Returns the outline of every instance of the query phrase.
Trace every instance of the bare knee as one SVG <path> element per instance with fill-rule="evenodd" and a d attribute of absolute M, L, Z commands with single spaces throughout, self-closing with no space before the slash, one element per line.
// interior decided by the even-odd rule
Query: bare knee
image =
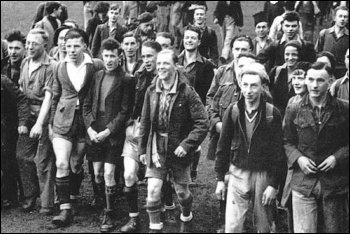
<path fill-rule="evenodd" d="M 128 185 L 132 186 L 136 181 L 136 177 L 135 172 L 127 171 L 125 171 L 124 174 L 125 183 Z"/>
<path fill-rule="evenodd" d="M 161 188 L 161 186 L 155 185 L 150 185 L 152 186 L 148 186 L 148 201 L 156 201 L 160 200 Z"/>

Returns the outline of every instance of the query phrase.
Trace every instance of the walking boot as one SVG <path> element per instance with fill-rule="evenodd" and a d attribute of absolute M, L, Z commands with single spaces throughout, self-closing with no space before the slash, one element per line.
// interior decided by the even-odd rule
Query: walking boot
<path fill-rule="evenodd" d="M 34 199 L 33 197 L 31 198 L 26 199 L 23 205 L 22 206 L 22 210 L 25 212 L 30 212 L 34 210 L 35 208 L 37 198 L 35 197 Z"/>
<path fill-rule="evenodd" d="M 104 209 L 104 215 L 102 224 L 100 228 L 100 232 L 103 233 L 108 233 L 114 230 L 115 226 L 115 223 L 114 214 L 113 210 Z"/>
<path fill-rule="evenodd" d="M 65 227 L 70 225 L 73 220 L 73 213 L 71 209 L 64 209 L 63 211 L 62 209 L 59 215 L 54 217 L 52 221 L 53 224 L 59 227 Z"/>

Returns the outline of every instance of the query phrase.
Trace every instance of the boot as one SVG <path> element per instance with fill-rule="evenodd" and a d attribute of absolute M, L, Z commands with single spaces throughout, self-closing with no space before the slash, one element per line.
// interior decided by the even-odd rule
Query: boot
<path fill-rule="evenodd" d="M 100 232 L 103 233 L 108 233 L 114 230 L 115 226 L 114 214 L 113 210 L 105 209 L 104 211 L 104 215 L 102 224 L 100 228 Z"/>
<path fill-rule="evenodd" d="M 132 217 L 127 224 L 123 226 L 120 230 L 122 233 L 134 233 L 139 230 L 140 226 L 140 224 L 139 217 Z"/>
<path fill-rule="evenodd" d="M 64 209 L 63 211 L 62 209 L 59 215 L 54 217 L 52 221 L 53 224 L 59 227 L 65 227 L 70 225 L 73 220 L 73 213 L 71 209 Z"/>
<path fill-rule="evenodd" d="M 166 209 L 165 212 L 165 218 L 164 223 L 171 226 L 175 226 L 177 223 L 175 214 L 174 209 Z"/>

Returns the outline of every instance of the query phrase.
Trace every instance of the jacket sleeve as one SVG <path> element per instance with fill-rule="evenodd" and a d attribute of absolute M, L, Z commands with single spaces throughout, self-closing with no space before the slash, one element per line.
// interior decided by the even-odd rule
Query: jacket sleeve
<path fill-rule="evenodd" d="M 260 52 L 257 56 L 258 59 L 260 63 L 265 65 L 268 61 L 270 65 L 271 64 L 275 64 L 275 60 L 276 58 L 278 41 L 272 43 L 267 47 Z"/>
<path fill-rule="evenodd" d="M 98 27 L 97 25 L 92 43 L 91 49 L 91 53 L 93 58 L 97 58 L 101 45 L 101 29 L 102 31 L 101 26 L 103 25 L 99 25 Z"/>
<path fill-rule="evenodd" d="M 319 34 L 319 36 L 316 42 L 315 47 L 315 51 L 318 53 L 322 51 L 323 51 L 324 45 L 324 38 L 326 30 L 327 29 L 323 29 Z"/>
<path fill-rule="evenodd" d="M 209 131 L 212 133 L 216 133 L 216 128 L 215 128 L 217 123 L 222 121 L 221 117 L 219 113 L 220 109 L 220 105 L 219 102 L 221 98 L 223 89 L 219 89 L 215 95 L 213 99 L 209 113 L 210 117 L 210 126 Z"/>
<path fill-rule="evenodd" d="M 150 114 L 151 108 L 150 97 L 151 93 L 150 89 L 147 89 L 143 105 L 141 119 L 140 125 L 139 140 L 139 155 L 141 155 L 146 154 L 147 150 L 147 147 L 148 139 L 151 127 L 151 118 Z"/>
<path fill-rule="evenodd" d="M 296 120 L 297 110 L 298 104 L 293 104 L 289 106 L 288 106 L 286 110 L 284 122 L 284 146 L 286 154 L 288 161 L 288 165 L 291 165 L 290 168 L 291 169 L 299 158 L 300 157 L 304 155 L 299 151 L 298 146 L 299 139 L 296 125 L 294 122 L 295 118 Z"/>
<path fill-rule="evenodd" d="M 209 89 L 207 94 L 206 101 L 206 107 L 209 111 L 212 106 L 213 99 L 218 89 L 220 84 L 220 80 L 223 74 L 225 67 L 226 66 L 221 66 L 216 72 L 213 78 Z"/>
<path fill-rule="evenodd" d="M 346 139 L 343 141 L 347 143 L 333 154 L 334 155 L 336 159 L 337 165 L 344 166 L 348 169 L 349 163 L 349 105 L 347 102 L 343 102 L 345 112 L 341 115 L 346 118 L 345 124 L 346 123 L 345 127 L 341 130 L 345 133 L 341 135 L 344 135 Z"/>
<path fill-rule="evenodd" d="M 123 88 L 122 90 L 123 94 L 121 102 L 121 107 L 120 111 L 116 117 L 109 123 L 107 124 L 107 128 L 114 134 L 120 131 L 124 131 L 126 122 L 129 118 L 132 110 L 133 104 L 133 99 L 134 101 L 133 95 L 134 91 L 133 86 L 133 81 L 131 77 L 127 75 L 123 81 Z"/>
<path fill-rule="evenodd" d="M 237 22 L 235 24 L 239 27 L 243 27 L 244 23 L 243 22 L 243 15 L 240 1 L 235 2 L 237 3 L 237 10 L 236 8 L 237 14 Z"/>
<path fill-rule="evenodd" d="M 306 51 L 307 58 L 304 59 L 305 63 L 306 62 L 312 63 L 316 61 L 316 52 L 314 48 L 314 45 L 312 43 L 308 42 L 306 42 L 306 47 L 307 53 Z"/>
<path fill-rule="evenodd" d="M 208 116 L 207 112 L 198 94 L 194 90 L 194 89 L 187 86 L 188 97 L 189 105 L 189 109 L 192 121 L 193 121 L 193 127 L 187 138 L 184 139 L 179 145 L 187 152 L 193 151 L 198 148 L 205 138 L 207 134 L 209 125 Z"/>
<path fill-rule="evenodd" d="M 223 120 L 222 132 L 221 132 L 217 147 L 216 156 L 215 167 L 216 177 L 218 181 L 224 181 L 225 174 L 228 172 L 230 166 L 231 148 L 231 143 L 233 138 L 234 132 L 234 123 L 232 117 L 233 104 L 231 104 L 228 108 L 224 115 Z"/>
<path fill-rule="evenodd" d="M 218 41 L 216 33 L 214 29 L 211 30 L 210 39 L 210 50 L 209 55 L 211 59 L 212 59 L 215 64 L 216 68 L 218 65 L 219 60 L 218 45 Z"/>
<path fill-rule="evenodd" d="M 62 91 L 62 89 L 60 81 L 58 77 L 59 68 L 61 63 L 57 63 L 54 67 L 53 72 L 53 76 L 52 95 L 51 111 L 50 120 L 49 124 L 53 125 L 53 123 L 55 115 L 57 109 L 57 105 L 60 99 Z"/>
<path fill-rule="evenodd" d="M 96 86 L 95 88 L 96 82 L 95 83 L 96 79 L 98 73 L 97 71 L 94 75 L 93 79 L 87 94 L 86 98 L 84 99 L 83 110 L 83 117 L 84 123 L 87 129 L 92 126 L 92 125 L 96 120 L 96 119 L 92 111 L 92 108 L 94 100 L 94 93 Z"/>

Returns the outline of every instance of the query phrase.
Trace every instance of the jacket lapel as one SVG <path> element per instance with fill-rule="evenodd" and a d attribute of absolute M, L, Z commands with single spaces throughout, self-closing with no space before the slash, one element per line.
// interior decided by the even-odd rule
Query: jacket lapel
<path fill-rule="evenodd" d="M 62 70 L 63 76 L 67 78 L 67 81 L 72 91 L 75 91 L 77 94 L 77 91 L 74 86 L 73 83 L 72 83 L 67 71 L 67 63 L 65 62 L 63 62 Z"/>

